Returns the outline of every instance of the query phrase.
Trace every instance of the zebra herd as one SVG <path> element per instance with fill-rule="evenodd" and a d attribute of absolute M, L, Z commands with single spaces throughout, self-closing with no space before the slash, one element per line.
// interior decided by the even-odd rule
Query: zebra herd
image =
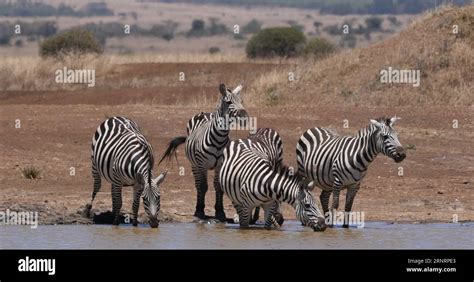
<path fill-rule="evenodd" d="M 381 153 L 400 163 L 406 156 L 405 152 L 398 139 L 397 133 L 393 127 L 398 117 L 374 119 L 355 136 L 339 136 L 326 129 L 316 127 L 308 130 L 299 139 L 296 149 L 298 170 L 295 174 L 292 169 L 283 163 L 283 144 L 278 132 L 270 128 L 260 128 L 246 139 L 230 140 L 229 135 L 232 122 L 245 122 L 248 115 L 242 103 L 241 85 L 232 90 L 221 84 L 219 88 L 220 94 L 216 112 L 196 114 L 187 124 L 187 136 L 174 137 L 159 162 L 172 159 L 179 145 L 185 143 L 185 153 L 191 164 L 197 192 L 197 201 L 194 216 L 200 219 L 207 219 L 205 212 L 205 196 L 208 189 L 207 176 L 209 170 L 214 170 L 215 207 L 215 218 L 225 223 L 226 219 L 223 204 L 223 194 L 227 195 L 238 214 L 240 228 L 247 228 L 258 220 L 260 208 L 264 210 L 264 225 L 266 229 L 282 225 L 284 220 L 280 209 L 283 201 L 293 207 L 300 222 L 316 231 L 324 231 L 329 223 L 330 214 L 338 209 L 340 190 L 347 188 L 345 212 L 350 213 L 355 196 L 371 162 Z M 97 129 L 93 137 L 91 155 L 94 184 L 91 202 L 85 207 L 88 215 L 95 197 L 101 186 L 101 176 L 112 184 L 112 206 L 115 226 L 119 224 L 122 203 L 121 190 L 123 186 L 133 186 L 133 225 L 136 226 L 141 196 L 151 228 L 159 226 L 158 212 L 160 208 L 160 186 L 166 178 L 166 170 L 156 177 L 152 176 L 154 160 L 152 147 L 133 120 L 123 117 L 112 117 L 103 122 Z M 311 194 L 315 185 L 322 189 L 320 196 L 322 212 Z M 332 211 L 328 207 L 331 193 L 333 197 Z M 347 216 L 343 226 L 348 227 Z"/>

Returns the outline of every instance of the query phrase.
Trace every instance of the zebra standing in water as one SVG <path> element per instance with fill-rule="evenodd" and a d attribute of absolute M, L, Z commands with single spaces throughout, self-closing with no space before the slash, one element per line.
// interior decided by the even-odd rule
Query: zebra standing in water
<path fill-rule="evenodd" d="M 282 140 L 279 134 L 274 130 L 270 128 L 259 128 L 255 133 L 251 133 L 247 138 L 253 142 L 248 143 L 254 151 L 262 157 L 268 160 L 273 170 L 279 170 L 283 169 L 283 145 Z M 277 211 L 274 215 L 276 223 L 280 226 L 284 223 L 284 219 L 280 209 L 280 202 L 275 202 L 278 206 Z M 253 218 L 251 219 L 250 224 L 254 224 L 257 222 L 259 215 L 260 207 L 256 207 Z"/>
<path fill-rule="evenodd" d="M 365 128 L 360 130 L 357 136 L 337 136 L 326 129 L 317 127 L 307 130 L 300 138 L 296 148 L 298 168 L 298 174 L 307 177 L 322 189 L 320 198 L 324 214 L 330 217 L 328 205 L 331 192 L 333 192 L 333 202 L 332 207 L 333 213 L 338 209 L 340 192 L 344 187 L 348 189 L 346 197 L 344 223 L 343 227 L 348 227 L 348 214 L 351 210 L 355 196 L 371 162 L 381 153 L 393 159 L 397 163 L 403 161 L 406 156 L 405 151 L 398 139 L 398 135 L 393 126 L 398 117 L 391 118 L 380 118 L 376 120 L 370 120 L 370 124 Z"/>
<path fill-rule="evenodd" d="M 166 158 L 170 159 L 180 144 L 185 143 L 185 153 L 191 164 L 197 192 L 197 202 L 194 216 L 202 219 L 206 219 L 204 210 L 205 206 L 205 195 L 208 189 L 207 178 L 208 170 L 215 170 L 214 185 L 216 194 L 215 211 L 215 218 L 225 223 L 226 218 L 223 206 L 223 193 L 220 187 L 218 179 L 218 174 L 223 150 L 229 142 L 229 130 L 231 123 L 237 119 L 239 122 L 246 119 L 248 115 L 242 104 L 241 93 L 242 86 L 240 85 L 233 90 L 228 89 L 224 84 L 220 84 L 219 89 L 221 94 L 217 111 L 213 113 L 202 113 L 195 116 L 187 123 L 187 137 L 178 137 L 172 140 L 160 161 L 160 163 Z"/>
<path fill-rule="evenodd" d="M 143 197 L 144 208 L 149 218 L 149 223 L 152 228 L 156 228 L 159 224 L 158 215 L 160 208 L 160 196 L 159 185 L 165 180 L 166 172 L 162 173 L 154 179 L 152 173 L 154 162 L 152 146 L 146 139 L 135 122 L 125 117 L 112 117 L 104 121 L 97 129 L 92 140 L 92 150 L 91 154 L 92 166 L 92 173 L 94 180 L 94 184 L 91 203 L 87 205 L 86 210 L 88 215 L 96 195 L 101 187 L 101 175 L 112 184 L 112 200 L 114 219 L 113 225 L 118 225 L 120 221 L 120 213 L 122 205 L 122 186 L 134 186 L 133 201 L 133 226 L 137 226 L 138 220 L 138 213 L 140 202 L 140 197 Z"/>
<path fill-rule="evenodd" d="M 324 217 L 314 201 L 312 196 L 308 189 L 311 185 L 310 183 L 307 188 L 299 177 L 291 174 L 287 167 L 283 166 L 277 170 L 273 170 L 272 165 L 268 159 L 262 155 L 261 151 L 255 150 L 256 145 L 252 145 L 253 141 L 249 139 L 240 139 L 231 142 L 228 147 L 224 150 L 222 167 L 219 174 L 219 178 L 223 191 L 231 200 L 239 216 L 239 223 L 241 228 L 248 228 L 252 209 L 256 207 L 263 206 L 265 213 L 265 228 L 270 229 L 273 223 L 273 218 L 279 207 L 279 202 L 286 202 L 295 208 L 297 219 L 301 221 L 303 225 L 311 227 L 315 231 L 324 231 L 326 227 Z"/>

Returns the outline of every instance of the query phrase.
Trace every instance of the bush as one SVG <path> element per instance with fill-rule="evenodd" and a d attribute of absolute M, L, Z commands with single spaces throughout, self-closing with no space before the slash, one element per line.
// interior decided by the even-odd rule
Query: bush
<path fill-rule="evenodd" d="M 203 36 L 205 33 L 205 23 L 204 21 L 199 19 L 194 19 L 191 26 L 191 29 L 188 31 L 187 36 L 191 36 L 198 37 Z"/>
<path fill-rule="evenodd" d="M 211 47 L 210 46 L 209 50 L 208 50 L 210 54 L 214 54 L 220 52 L 220 48 L 215 46 Z"/>
<path fill-rule="evenodd" d="M 366 25 L 368 30 L 371 31 L 380 31 L 382 27 L 383 19 L 378 17 L 377 17 L 373 16 L 375 17 L 370 17 L 366 19 L 365 20 Z"/>
<path fill-rule="evenodd" d="M 262 26 L 262 23 L 255 19 L 253 19 L 247 23 L 243 28 L 243 33 L 247 34 L 251 34 L 256 33 L 260 31 Z"/>
<path fill-rule="evenodd" d="M 25 178 L 30 179 L 35 179 L 39 178 L 40 172 L 40 170 L 33 166 L 30 166 L 22 169 L 22 174 Z"/>
<path fill-rule="evenodd" d="M 323 38 L 315 38 L 310 40 L 309 40 L 306 45 L 304 51 L 305 55 L 309 56 L 313 56 L 317 58 L 321 58 L 326 56 L 331 53 L 333 53 L 336 49 L 335 45 Z"/>
<path fill-rule="evenodd" d="M 85 53 L 102 53 L 102 49 L 97 39 L 92 32 L 86 30 L 80 29 L 75 29 L 66 31 L 55 36 L 49 38 L 43 41 L 40 46 L 40 55 L 44 57 L 51 56 L 56 56 L 69 53 L 74 53 L 78 54 Z"/>
<path fill-rule="evenodd" d="M 275 27 L 264 29 L 253 36 L 248 42 L 246 48 L 246 53 L 249 58 L 262 57 L 271 57 L 275 56 L 286 57 L 298 56 L 303 51 L 306 38 L 302 32 L 290 27 Z"/>

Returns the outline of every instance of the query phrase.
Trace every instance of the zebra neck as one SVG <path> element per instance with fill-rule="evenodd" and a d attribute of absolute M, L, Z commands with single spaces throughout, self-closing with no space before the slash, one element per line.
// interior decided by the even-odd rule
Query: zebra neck
<path fill-rule="evenodd" d="M 212 135 L 215 136 L 217 135 L 223 137 L 228 137 L 230 131 L 229 128 L 228 122 L 225 115 L 222 112 L 221 108 L 219 108 L 215 113 L 212 119 L 211 120 L 211 125 L 210 129 L 212 133 L 216 133 Z"/>
<path fill-rule="evenodd" d="M 367 129 L 365 133 L 365 134 L 360 137 L 359 138 L 361 142 L 360 144 L 362 147 L 359 153 L 360 158 L 363 162 L 366 168 L 374 159 L 375 159 L 380 152 L 377 145 L 377 135 L 375 134 L 375 130 Z"/>
<path fill-rule="evenodd" d="M 281 202 L 285 202 L 294 207 L 295 206 L 299 188 L 295 181 L 293 181 L 286 176 L 273 172 L 267 183 L 269 188 L 272 192 L 272 198 Z"/>

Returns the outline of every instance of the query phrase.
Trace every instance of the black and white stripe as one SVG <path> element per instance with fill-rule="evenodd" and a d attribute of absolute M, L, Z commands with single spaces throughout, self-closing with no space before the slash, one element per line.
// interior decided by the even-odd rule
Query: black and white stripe
<path fill-rule="evenodd" d="M 152 146 L 146 139 L 135 122 L 125 117 L 112 117 L 104 121 L 97 129 L 93 137 L 92 142 L 91 160 L 92 162 L 92 175 L 94 179 L 94 184 L 91 203 L 87 206 L 88 213 L 96 196 L 101 187 L 101 176 L 112 184 L 112 201 L 114 217 L 114 225 L 118 225 L 119 221 L 122 204 L 122 186 L 134 186 L 133 201 L 133 225 L 137 226 L 138 220 L 137 220 L 140 201 L 140 196 L 143 197 L 144 208 L 149 218 L 149 223 L 151 227 L 157 227 L 159 223 L 158 217 L 158 213 L 160 209 L 160 195 L 159 186 L 164 180 L 166 175 L 166 171 L 155 178 L 152 177 L 152 171 L 154 163 L 153 152 Z"/>
<path fill-rule="evenodd" d="M 195 116 L 187 123 L 187 137 L 178 137 L 172 140 L 160 161 L 160 163 L 166 158 L 170 159 L 180 144 L 185 143 L 185 153 L 191 164 L 197 192 L 197 200 L 195 216 L 201 219 L 207 219 L 204 211 L 205 205 L 205 195 L 208 189 L 207 178 L 208 170 L 215 170 L 214 187 L 216 192 L 215 211 L 215 218 L 221 221 L 226 221 L 223 205 L 223 193 L 219 186 L 218 175 L 223 150 L 229 142 L 230 122 L 232 122 L 232 118 L 244 118 L 249 117 L 243 106 L 240 92 L 242 88 L 240 85 L 233 90 L 227 89 L 223 83 L 218 87 L 221 94 L 216 112 L 212 113 L 202 113 Z"/>
<path fill-rule="evenodd" d="M 255 133 L 251 133 L 247 138 L 251 140 L 250 144 L 252 150 L 261 157 L 268 160 L 273 170 L 279 170 L 283 169 L 283 143 L 281 138 L 277 131 L 270 128 L 259 128 Z M 280 226 L 283 224 L 284 220 L 280 207 L 280 203 L 277 201 L 275 204 L 278 206 L 277 211 L 274 215 L 275 223 Z M 254 224 L 258 221 L 259 215 L 260 207 L 256 207 L 254 214 L 249 224 Z"/>
<path fill-rule="evenodd" d="M 328 216 L 330 195 L 333 191 L 333 211 L 337 210 L 339 203 L 339 196 L 341 189 L 348 188 L 345 206 L 346 213 L 351 211 L 354 198 L 365 175 L 369 166 L 376 156 L 381 153 L 393 159 L 397 162 L 401 162 L 406 157 L 405 151 L 398 139 L 398 135 L 393 126 L 398 118 L 380 118 L 376 120 L 372 120 L 366 128 L 360 130 L 357 136 L 338 136 L 326 129 L 317 127 L 307 130 L 299 139 L 296 150 L 298 167 L 298 174 L 306 177 L 310 180 L 314 181 L 316 186 L 322 188 L 320 198 L 324 213 Z M 343 227 L 348 227 L 346 220 Z"/>
<path fill-rule="evenodd" d="M 316 231 L 321 231 L 325 229 L 324 217 L 314 201 L 312 196 L 299 177 L 291 175 L 290 171 L 284 166 L 278 170 L 274 170 L 270 161 L 266 158 L 262 156 L 261 152 L 256 150 L 251 139 L 239 139 L 231 142 L 228 147 L 224 150 L 222 167 L 219 174 L 219 178 L 223 191 L 231 200 L 239 216 L 239 223 L 242 228 L 248 228 L 252 210 L 256 207 L 263 206 L 265 213 L 265 228 L 270 229 L 273 223 L 272 218 L 278 209 L 278 202 L 286 202 L 295 208 L 297 219 L 301 221 L 303 225 L 311 227 Z"/>

